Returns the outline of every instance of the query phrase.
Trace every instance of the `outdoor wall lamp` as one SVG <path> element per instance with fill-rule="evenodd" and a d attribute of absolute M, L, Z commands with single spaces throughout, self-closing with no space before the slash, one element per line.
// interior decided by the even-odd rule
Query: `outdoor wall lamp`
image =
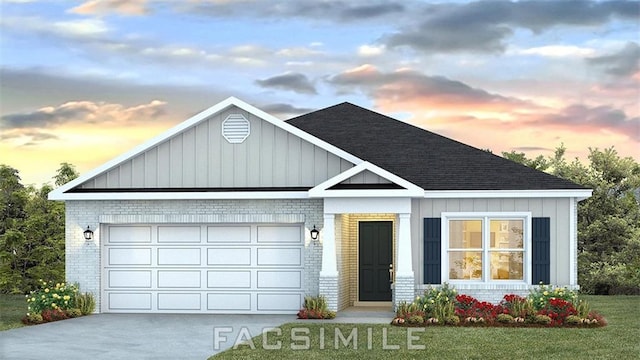
<path fill-rule="evenodd" d="M 84 237 L 86 241 L 91 241 L 93 238 L 94 233 L 90 228 L 90 226 L 87 226 L 87 228 L 83 233 Z"/>
<path fill-rule="evenodd" d="M 319 236 L 319 230 L 317 229 L 316 228 L 315 224 L 312 230 L 310 230 L 310 235 L 312 240 L 317 241 Z"/>

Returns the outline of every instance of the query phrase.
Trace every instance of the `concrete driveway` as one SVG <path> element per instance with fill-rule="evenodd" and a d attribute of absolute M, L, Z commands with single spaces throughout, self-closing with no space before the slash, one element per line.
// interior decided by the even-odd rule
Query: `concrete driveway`
<path fill-rule="evenodd" d="M 187 315 L 173 314 L 169 315 L 157 314 L 150 315 L 134 314 L 99 314 L 79 318 L 20 328 L 0 332 L 0 359 L 36 359 L 53 358 L 69 360 L 78 359 L 205 359 L 213 354 L 230 348 L 239 337 L 246 340 L 247 335 L 254 336 L 261 334 L 263 329 L 275 327 L 287 322 L 296 321 L 295 315 Z"/>

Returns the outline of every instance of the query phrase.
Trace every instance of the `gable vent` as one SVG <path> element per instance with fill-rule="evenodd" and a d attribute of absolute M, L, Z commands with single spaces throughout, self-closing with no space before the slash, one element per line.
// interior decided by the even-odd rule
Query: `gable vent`
<path fill-rule="evenodd" d="M 250 123 L 243 115 L 239 114 L 231 114 L 223 121 L 222 126 L 222 134 L 225 139 L 230 143 L 234 144 L 241 143 L 249 136 L 250 132 Z"/>

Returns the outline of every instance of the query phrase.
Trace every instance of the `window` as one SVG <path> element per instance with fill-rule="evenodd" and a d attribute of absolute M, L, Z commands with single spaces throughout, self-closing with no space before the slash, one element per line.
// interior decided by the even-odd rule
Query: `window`
<path fill-rule="evenodd" d="M 502 281 L 526 281 L 527 243 L 530 214 L 496 214 L 488 215 L 446 214 L 443 218 L 443 226 L 447 229 L 443 234 L 443 243 L 446 250 L 443 260 L 445 275 L 451 281 L 497 282 Z"/>

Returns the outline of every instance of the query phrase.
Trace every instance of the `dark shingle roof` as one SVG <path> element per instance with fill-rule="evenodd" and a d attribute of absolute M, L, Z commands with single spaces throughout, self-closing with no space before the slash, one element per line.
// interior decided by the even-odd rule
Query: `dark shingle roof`
<path fill-rule="evenodd" d="M 571 182 L 528 167 L 403 122 L 349 103 L 343 103 L 287 120 L 288 123 L 364 160 L 368 161 L 427 190 L 535 190 L 558 189 L 585 189 L 583 187 Z"/>

